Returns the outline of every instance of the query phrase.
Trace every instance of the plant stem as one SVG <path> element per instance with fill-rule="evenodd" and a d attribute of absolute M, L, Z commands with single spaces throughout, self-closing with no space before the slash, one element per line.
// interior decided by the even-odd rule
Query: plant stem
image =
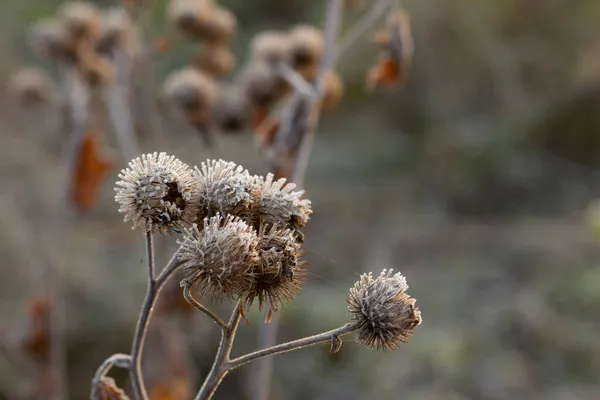
<path fill-rule="evenodd" d="M 154 259 L 152 247 L 152 239 L 148 239 L 151 235 L 150 232 L 147 236 L 148 259 L 148 286 L 145 298 L 138 320 L 132 345 L 131 358 L 130 374 L 135 393 L 137 398 L 143 400 L 148 400 L 148 396 L 143 381 L 141 364 L 143 347 L 149 323 L 150 317 L 159 294 L 167 280 L 177 269 L 181 262 L 177 259 L 178 251 L 174 254 L 169 262 L 155 280 L 153 277 L 153 269 Z"/>
<path fill-rule="evenodd" d="M 235 337 L 236 332 L 242 315 L 241 310 L 242 305 L 239 301 L 234 310 L 226 327 L 222 332 L 219 347 L 212 367 L 200 390 L 196 396 L 195 400 L 208 400 L 213 396 L 218 386 L 229 371 L 229 358 Z"/>
<path fill-rule="evenodd" d="M 153 235 L 151 232 L 147 232 L 145 236 L 146 253 L 147 257 L 148 275 L 149 282 L 154 281 L 155 260 L 154 251 L 154 246 Z"/>
<path fill-rule="evenodd" d="M 97 382 L 108 373 L 113 366 L 128 369 L 131 365 L 131 356 L 126 354 L 118 353 L 112 355 L 103 362 L 99 367 L 94 375 L 93 382 Z"/>
<path fill-rule="evenodd" d="M 323 56 L 320 62 L 318 73 L 316 79 L 316 96 L 311 97 L 308 114 L 307 127 L 301 138 L 299 147 L 289 179 L 296 184 L 299 189 L 303 186 L 304 176 L 309 162 L 321 110 L 321 98 L 323 94 L 327 73 L 333 68 L 336 60 L 336 42 L 341 24 L 343 5 L 343 0 L 328 0 L 324 25 L 324 38 L 325 42 Z M 252 400 L 264 400 L 268 398 L 273 367 L 273 359 L 264 359 L 256 368 L 256 376 L 252 390 Z M 276 340 L 278 328 L 278 318 L 273 318 L 270 324 L 263 326 L 260 333 L 260 347 L 271 347 Z"/>
<path fill-rule="evenodd" d="M 191 292 L 191 288 L 186 285 L 183 290 L 183 294 L 185 299 L 193 306 L 198 310 L 204 313 L 211 318 L 224 330 L 228 330 L 228 325 L 219 317 L 211 311 L 196 300 L 193 296 Z"/>
<path fill-rule="evenodd" d="M 304 338 L 288 342 L 250 353 L 232 360 L 227 365 L 227 370 L 230 371 L 252 361 L 265 357 L 291 351 L 317 344 L 331 341 L 334 336 L 342 336 L 353 332 L 357 329 L 351 324 L 347 324 L 339 328 L 334 329 L 330 331 Z"/>

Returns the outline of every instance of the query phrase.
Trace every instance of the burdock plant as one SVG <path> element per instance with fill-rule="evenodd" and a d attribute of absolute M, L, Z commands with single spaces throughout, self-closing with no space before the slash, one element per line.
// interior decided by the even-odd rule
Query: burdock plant
<path fill-rule="evenodd" d="M 408 341 L 414 330 L 421 322 L 421 315 L 415 300 L 407 294 L 406 279 L 399 273 L 385 270 L 375 279 L 371 273 L 363 275 L 350 290 L 348 300 L 349 321 L 345 325 L 316 335 L 269 347 L 238 357 L 230 356 L 240 320 L 252 306 L 269 307 L 266 323 L 278 307 L 291 301 L 299 292 L 303 280 L 302 231 L 311 213 L 311 203 L 295 186 L 284 179 L 274 180 L 272 174 L 266 177 L 252 176 L 241 166 L 220 160 L 209 160 L 194 169 L 172 156 L 154 153 L 135 159 L 119 175 L 115 198 L 126 221 L 131 221 L 134 227 L 141 227 L 146 240 L 148 272 L 148 288 L 137 324 L 130 354 L 113 354 L 100 366 L 92 382 L 91 399 L 117 398 L 126 399 L 126 395 L 107 374 L 113 366 L 129 369 L 136 400 L 148 400 L 141 364 L 144 341 L 152 311 L 163 286 L 176 271 L 181 270 L 186 274 L 180 284 L 185 298 L 191 305 L 211 318 L 221 330 L 221 339 L 213 365 L 196 396 L 196 400 L 210 399 L 225 376 L 231 371 L 254 360 L 320 343 L 331 342 L 331 352 L 340 350 L 343 335 L 354 333 L 357 342 L 371 349 L 391 350 Z M 180 235 L 178 249 L 164 268 L 155 275 L 153 240 L 155 234 Z M 202 300 L 229 300 L 235 303 L 229 320 L 224 320 L 197 299 L 195 293 Z"/>

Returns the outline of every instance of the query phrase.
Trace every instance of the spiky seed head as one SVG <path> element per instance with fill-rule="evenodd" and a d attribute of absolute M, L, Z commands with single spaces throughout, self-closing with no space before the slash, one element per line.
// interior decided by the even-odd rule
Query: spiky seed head
<path fill-rule="evenodd" d="M 197 194 L 197 185 L 191 169 L 178 159 L 163 152 L 146 154 L 131 161 L 128 168 L 122 170 L 119 176 L 121 180 L 116 183 L 116 192 L 115 199 L 120 205 L 119 212 L 125 213 L 125 221 L 132 220 L 134 227 L 142 227 L 153 233 L 160 233 L 165 234 L 179 230 L 184 223 L 192 222 L 196 210 Z"/>
<path fill-rule="evenodd" d="M 210 75 L 218 78 L 227 75 L 235 66 L 236 61 L 235 57 L 227 47 L 219 44 L 215 45 L 206 45 L 193 61 L 194 66 Z"/>
<path fill-rule="evenodd" d="M 50 80 L 40 69 L 33 67 L 22 67 L 11 76 L 7 86 L 8 92 L 12 94 L 21 104 L 28 106 L 34 106 L 50 102 L 53 97 L 54 86 Z"/>
<path fill-rule="evenodd" d="M 202 21 L 201 28 L 202 38 L 207 44 L 224 46 L 229 44 L 237 32 L 238 23 L 235 15 L 228 9 L 221 7 L 216 7 L 213 12 L 210 18 L 206 18 Z"/>
<path fill-rule="evenodd" d="M 183 240 L 178 242 L 181 246 L 179 260 L 183 262 L 182 266 L 186 276 L 181 282 L 181 286 L 188 286 L 193 289 L 198 287 L 203 295 L 207 295 L 217 298 L 238 298 L 246 291 L 252 281 L 251 273 L 252 265 L 258 261 L 257 251 L 258 239 L 255 231 L 240 218 L 229 215 L 225 217 L 220 213 L 210 218 L 206 218 L 200 228 L 195 223 L 191 229 L 185 229 Z"/>
<path fill-rule="evenodd" d="M 253 38 L 250 45 L 251 51 L 251 59 L 254 61 L 265 62 L 270 65 L 276 65 L 282 62 L 289 63 L 291 60 L 291 44 L 292 44 L 290 36 L 285 32 L 272 30 L 259 33 Z"/>
<path fill-rule="evenodd" d="M 207 160 L 206 162 L 202 162 L 200 168 L 196 167 L 194 173 L 198 193 L 199 210 L 196 220 L 199 222 L 218 213 L 227 214 L 243 217 L 248 216 L 251 199 L 249 188 L 252 178 L 246 169 L 231 162 L 220 160 Z"/>
<path fill-rule="evenodd" d="M 284 96 L 289 88 L 286 82 L 278 75 L 274 69 L 265 62 L 254 61 L 247 64 L 240 74 L 239 79 L 239 85 L 245 92 L 253 107 L 260 108 L 266 108 L 270 107 Z"/>
<path fill-rule="evenodd" d="M 122 7 L 112 7 L 102 12 L 102 24 L 100 37 L 96 46 L 97 51 L 104 54 L 111 54 L 118 50 L 122 51 L 126 54 L 131 56 L 135 41 L 135 36 L 133 23 L 128 13 Z"/>
<path fill-rule="evenodd" d="M 291 30 L 289 35 L 291 43 L 292 66 L 301 72 L 316 71 L 318 63 L 322 55 L 324 47 L 324 41 L 322 31 L 310 25 L 298 25 Z M 315 78 L 310 76 L 304 76 L 309 79 Z"/>
<path fill-rule="evenodd" d="M 279 306 L 290 301 L 299 293 L 304 274 L 302 267 L 300 244 L 297 240 L 295 232 L 290 229 L 281 229 L 277 226 L 262 225 L 258 232 L 258 261 L 252 269 L 252 284 L 244 295 L 245 306 L 250 307 L 256 299 L 260 308 L 268 304 L 271 311 L 276 311 Z"/>
<path fill-rule="evenodd" d="M 393 270 L 382 270 L 380 275 L 374 279 L 371 273 L 361 275 L 360 279 L 350 290 L 348 301 L 348 308 L 351 315 L 351 321 L 356 329 L 356 340 L 361 344 L 369 348 L 379 350 L 394 350 L 402 343 L 406 343 L 412 335 L 413 331 L 422 321 L 419 309 L 415 306 L 416 300 L 405 293 L 408 287 L 405 277 L 400 273 L 393 274 Z"/>
<path fill-rule="evenodd" d="M 31 47 L 42 56 L 54 61 L 63 62 L 73 62 L 76 58 L 76 49 L 63 22 L 57 18 L 48 18 L 40 21 L 33 25 L 30 35 Z"/>
<path fill-rule="evenodd" d="M 169 105 L 182 113 L 189 122 L 196 123 L 206 121 L 210 115 L 213 106 L 216 101 L 218 94 L 218 87 L 213 78 L 203 72 L 193 68 L 185 68 L 174 72 L 168 76 L 163 85 L 162 95 Z"/>
<path fill-rule="evenodd" d="M 82 1 L 73 1 L 62 4 L 57 13 L 64 23 L 67 30 L 74 39 L 95 40 L 99 37 L 102 21 L 100 12 L 93 3 Z"/>
<path fill-rule="evenodd" d="M 169 12 L 169 17 L 172 22 L 182 33 L 193 38 L 213 44 L 228 44 L 237 32 L 237 20 L 234 14 L 230 11 L 224 8 L 216 6 L 213 1 L 205 0 L 198 1 L 194 0 L 175 0 L 170 3 Z"/>
<path fill-rule="evenodd" d="M 312 212 L 310 200 L 302 198 L 304 194 L 304 190 L 295 191 L 296 185 L 286 181 L 285 177 L 274 181 L 274 175 L 270 172 L 265 178 L 261 176 L 254 176 L 251 191 L 252 196 L 251 213 L 251 220 L 255 228 L 265 223 L 267 226 L 274 225 L 278 225 L 293 229 L 299 233 L 308 220 Z"/>
<path fill-rule="evenodd" d="M 251 105 L 244 91 L 238 87 L 232 86 L 223 89 L 220 93 L 219 98 L 213 110 L 212 122 L 221 133 L 226 134 L 238 134 L 246 132 L 250 128 L 252 110 Z"/>

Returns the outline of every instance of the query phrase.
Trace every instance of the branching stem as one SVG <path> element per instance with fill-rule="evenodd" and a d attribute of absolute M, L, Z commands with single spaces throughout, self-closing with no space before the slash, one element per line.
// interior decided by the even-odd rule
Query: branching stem
<path fill-rule="evenodd" d="M 198 310 L 204 313 L 211 318 L 224 330 L 228 330 L 228 325 L 218 316 L 200 303 L 193 297 L 190 286 L 184 286 L 183 293 L 184 297 L 188 302 L 190 304 Z"/>

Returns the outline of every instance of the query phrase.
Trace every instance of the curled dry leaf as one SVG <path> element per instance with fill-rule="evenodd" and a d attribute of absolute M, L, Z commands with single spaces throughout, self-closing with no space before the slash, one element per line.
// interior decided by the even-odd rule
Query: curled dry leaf
<path fill-rule="evenodd" d="M 99 380 L 93 382 L 93 386 L 92 391 L 91 400 L 129 400 L 129 398 L 122 389 L 118 388 L 113 378 L 107 377 L 103 377 Z"/>
<path fill-rule="evenodd" d="M 75 167 L 72 178 L 71 198 L 75 205 L 82 210 L 90 210 L 96 203 L 100 186 L 103 180 L 112 166 L 112 163 L 106 159 L 100 154 L 99 147 L 99 138 L 100 132 L 92 130 L 86 133 L 84 138 L 81 143 Z"/>
<path fill-rule="evenodd" d="M 373 41 L 382 48 L 378 61 L 369 71 L 367 77 L 367 89 L 372 90 L 380 86 L 385 85 L 389 86 L 394 85 L 402 86 L 406 82 L 407 76 L 411 66 L 414 49 L 414 44 L 411 32 L 410 20 L 408 14 L 401 10 L 398 10 L 389 16 L 387 23 L 386 29 L 378 33 Z"/>
<path fill-rule="evenodd" d="M 50 320 L 49 322 L 50 310 L 50 303 L 46 297 L 38 297 L 30 299 L 26 307 L 26 316 L 23 331 L 21 334 L 20 346 L 27 354 L 35 359 L 42 360 L 46 360 L 49 354 Z"/>
<path fill-rule="evenodd" d="M 333 354 L 337 353 L 340 350 L 343 343 L 343 342 L 340 336 L 338 335 L 332 335 L 331 340 L 331 342 L 330 353 Z"/>

